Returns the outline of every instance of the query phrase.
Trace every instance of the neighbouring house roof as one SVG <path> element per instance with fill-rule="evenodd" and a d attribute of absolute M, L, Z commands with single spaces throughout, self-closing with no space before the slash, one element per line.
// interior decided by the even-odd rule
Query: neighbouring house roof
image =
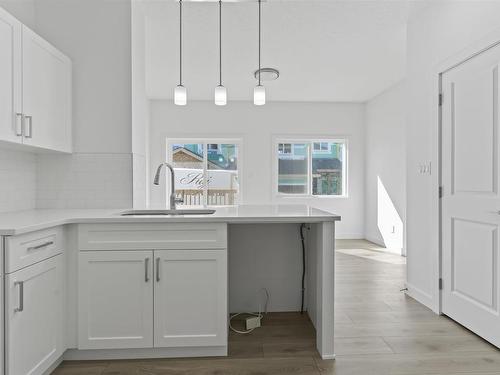
<path fill-rule="evenodd" d="M 178 147 L 173 150 L 173 161 L 182 162 L 198 162 L 203 163 L 203 155 L 199 154 L 188 149 L 183 147 Z M 208 162 L 209 169 L 215 170 L 218 169 L 227 169 L 226 163 L 219 163 L 218 160 L 210 159 L 209 157 Z"/>

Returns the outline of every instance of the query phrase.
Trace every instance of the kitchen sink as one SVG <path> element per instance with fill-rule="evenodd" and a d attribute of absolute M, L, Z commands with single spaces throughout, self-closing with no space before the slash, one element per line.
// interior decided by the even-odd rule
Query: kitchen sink
<path fill-rule="evenodd" d="M 120 216 L 152 216 L 150 215 L 159 216 L 185 215 L 208 215 L 216 213 L 214 209 L 178 209 L 174 210 L 166 209 L 158 209 L 154 210 L 129 210 L 121 212 Z"/>

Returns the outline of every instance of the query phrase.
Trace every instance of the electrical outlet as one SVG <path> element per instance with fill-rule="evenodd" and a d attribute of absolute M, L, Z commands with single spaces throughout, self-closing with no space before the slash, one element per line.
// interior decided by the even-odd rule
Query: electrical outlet
<path fill-rule="evenodd" d="M 246 318 L 246 329 L 249 330 L 257 328 L 261 326 L 261 317 L 257 317 L 254 316 Z"/>

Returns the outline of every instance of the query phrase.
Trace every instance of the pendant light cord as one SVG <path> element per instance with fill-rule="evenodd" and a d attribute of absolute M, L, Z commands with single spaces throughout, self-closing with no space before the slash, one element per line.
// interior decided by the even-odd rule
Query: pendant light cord
<path fill-rule="evenodd" d="M 222 86 L 222 24 L 222 0 L 219 0 L 219 86 Z"/>
<path fill-rule="evenodd" d="M 179 53 L 179 62 L 180 66 L 179 71 L 179 85 L 182 86 L 182 0 L 179 0 Z"/>
<path fill-rule="evenodd" d="M 261 0 L 258 1 L 259 9 L 259 21 L 258 26 L 259 30 L 258 47 L 259 48 L 258 55 L 259 74 L 258 75 L 258 86 L 261 86 Z"/>

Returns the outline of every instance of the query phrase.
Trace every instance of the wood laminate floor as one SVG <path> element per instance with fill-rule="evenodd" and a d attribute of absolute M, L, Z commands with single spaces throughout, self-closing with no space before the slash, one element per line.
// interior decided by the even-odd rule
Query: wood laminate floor
<path fill-rule="evenodd" d="M 328 374 L 351 375 L 409 375 L 441 374 L 454 375 L 463 374 L 500 375 L 500 350 L 494 347 L 446 317 L 436 315 L 398 290 L 404 288 L 405 272 L 404 258 L 382 252 L 370 242 L 345 240 L 337 242 L 336 293 L 336 360 L 321 360 L 315 349 L 315 332 L 307 316 L 296 313 L 271 313 L 263 319 L 263 327 L 248 335 L 238 335 L 231 333 L 229 340 L 229 356 L 224 358 L 176 359 L 120 361 L 64 362 L 52 373 L 56 375 L 259 375 L 324 375 Z"/>

